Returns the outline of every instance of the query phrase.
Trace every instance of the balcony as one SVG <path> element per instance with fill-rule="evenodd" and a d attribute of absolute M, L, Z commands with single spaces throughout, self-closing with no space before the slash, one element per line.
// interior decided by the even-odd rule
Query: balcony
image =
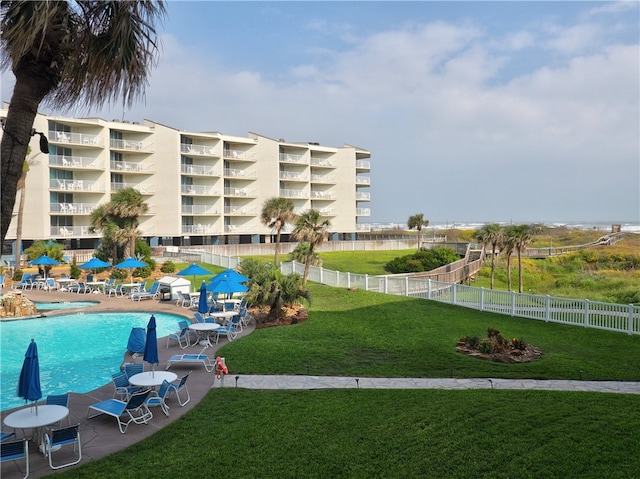
<path fill-rule="evenodd" d="M 214 147 L 205 145 L 188 144 L 180 143 L 180 150 L 181 154 L 188 155 L 219 157 L 219 154 Z"/>
<path fill-rule="evenodd" d="M 59 166 L 66 169 L 103 169 L 103 162 L 93 157 L 87 157 L 71 155 L 72 156 L 53 155 L 49 155 L 49 166 Z"/>
<path fill-rule="evenodd" d="M 220 193 L 216 190 L 214 190 L 212 186 L 206 185 L 182 185 L 180 188 L 180 192 L 184 195 L 195 195 L 214 196 L 218 196 Z"/>
<path fill-rule="evenodd" d="M 308 182 L 308 176 L 305 174 L 296 172 L 280 171 L 279 173 L 279 177 L 281 180 L 290 181 Z"/>
<path fill-rule="evenodd" d="M 88 192 L 100 192 L 102 188 L 98 188 L 97 182 L 84 180 L 58 179 L 50 179 L 49 186 L 50 190 L 59 190 L 81 192 L 83 191 Z"/>
<path fill-rule="evenodd" d="M 110 148 L 132 152 L 136 151 L 145 152 L 149 151 L 153 148 L 151 143 L 143 143 L 142 141 L 121 139 L 110 139 Z"/>
<path fill-rule="evenodd" d="M 252 197 L 255 195 L 253 191 L 246 188 L 241 188 L 225 187 L 224 190 L 224 195 L 226 196 L 239 197 Z"/>
<path fill-rule="evenodd" d="M 82 133 L 77 133 L 54 131 L 48 131 L 48 140 L 53 143 L 62 143 L 78 145 L 101 147 L 103 146 L 97 135 L 93 135 Z"/>
<path fill-rule="evenodd" d="M 185 234 L 197 234 L 195 235 L 209 234 L 213 232 L 212 225 L 208 224 L 197 224 L 193 225 L 182 225 L 182 233 Z"/>
<path fill-rule="evenodd" d="M 150 184 L 145 184 L 129 182 L 111 182 L 111 191 L 116 191 L 121 190 L 127 188 L 131 188 L 135 189 L 144 195 L 154 194 L 154 185 Z"/>
<path fill-rule="evenodd" d="M 218 209 L 210 205 L 181 205 L 181 213 L 185 215 L 209 215 L 214 216 L 219 214 Z"/>
<path fill-rule="evenodd" d="M 366 217 L 370 216 L 370 208 L 356 208 L 356 216 L 362 217 Z"/>
<path fill-rule="evenodd" d="M 311 166 L 315 167 L 330 168 L 335 168 L 335 164 L 333 160 L 331 160 L 324 158 L 314 158 L 312 155 L 310 162 Z"/>
<path fill-rule="evenodd" d="M 370 201 L 370 193 L 366 192 L 357 192 L 356 195 L 356 201 Z"/>
<path fill-rule="evenodd" d="M 230 224 L 231 225 L 225 225 L 225 232 L 228 233 L 238 233 L 238 225 L 234 225 Z"/>
<path fill-rule="evenodd" d="M 101 235 L 97 232 L 90 232 L 90 226 L 51 226 L 50 231 L 51 236 L 55 238 L 82 237 L 88 237 L 90 236 L 97 237 Z"/>
<path fill-rule="evenodd" d="M 141 162 L 117 161 L 111 161 L 110 166 L 111 170 L 116 171 L 123 173 L 134 173 L 151 174 L 155 173 L 154 165 Z"/>
<path fill-rule="evenodd" d="M 356 231 L 359 232 L 370 232 L 371 230 L 371 225 L 369 224 L 356 224 Z"/>
<path fill-rule="evenodd" d="M 279 192 L 279 196 L 286 198 L 301 198 L 305 199 L 308 198 L 308 193 L 304 190 L 284 189 L 280 189 Z"/>
<path fill-rule="evenodd" d="M 224 176 L 227 177 L 236 178 L 249 179 L 253 179 L 257 178 L 256 173 L 252 171 L 243 169 L 236 169 L 224 168 Z"/>
<path fill-rule="evenodd" d="M 255 210 L 251 208 L 243 207 L 245 206 L 225 206 L 224 211 L 225 215 L 246 216 L 253 216 L 257 214 Z"/>
<path fill-rule="evenodd" d="M 361 170 L 370 170 L 370 161 L 366 160 L 356 160 L 356 169 Z"/>
<path fill-rule="evenodd" d="M 334 194 L 328 191 L 311 191 L 311 198 L 314 199 L 329 200 L 333 200 L 334 198 Z"/>
<path fill-rule="evenodd" d="M 211 166 L 204 165 L 181 164 L 181 173 L 186 175 L 207 176 L 212 176 L 216 177 L 220 176 L 220 170 Z"/>
<path fill-rule="evenodd" d="M 223 158 L 227 160 L 250 161 L 254 162 L 255 160 L 254 155 L 242 150 L 225 149 L 223 152 Z"/>
<path fill-rule="evenodd" d="M 356 176 L 356 185 L 370 185 L 370 177 L 358 176 Z"/>
<path fill-rule="evenodd" d="M 306 158 L 303 154 L 285 153 L 279 153 L 279 162 L 289 163 L 302 164 L 307 164 Z"/>
<path fill-rule="evenodd" d="M 337 183 L 336 182 L 335 176 L 331 175 L 324 175 L 312 174 L 311 177 L 311 182 L 316 183 L 333 184 Z"/>
<path fill-rule="evenodd" d="M 326 208 L 322 208 L 317 211 L 323 216 L 335 216 L 336 214 L 334 209 Z"/>
<path fill-rule="evenodd" d="M 55 214 L 68 215 L 87 215 L 92 213 L 97 206 L 97 203 L 77 203 L 50 203 L 50 212 Z"/>

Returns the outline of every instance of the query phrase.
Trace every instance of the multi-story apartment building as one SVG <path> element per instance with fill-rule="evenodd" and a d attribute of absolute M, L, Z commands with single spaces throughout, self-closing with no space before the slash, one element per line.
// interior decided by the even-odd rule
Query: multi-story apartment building
<path fill-rule="evenodd" d="M 51 239 L 64 243 L 71 249 L 96 247 L 100 236 L 90 230 L 90 214 L 96 207 L 109 201 L 111 193 L 126 187 L 133 187 L 142 193 L 150 209 L 140 220 L 141 236 L 152 245 L 197 245 L 270 242 L 273 232 L 261 223 L 260 216 L 265 200 L 277 196 L 291 199 L 297 213 L 314 208 L 330 221 L 330 239 L 354 239 L 358 231 L 368 231 L 370 172 L 370 152 L 353 146 L 329 147 L 310 142 L 300 143 L 277 140 L 251 133 L 245 138 L 213 132 L 186 132 L 148 120 L 143 123 L 93 118 L 70 118 L 37 114 L 33 127 L 49 139 L 49 154 L 38 153 L 38 134 L 31 139 L 32 151 L 25 192 L 25 217 L 22 236 L 27 245 L 32 241 Z M 15 241 L 17 204 L 7 238 Z M 7 112 L 5 104 L 0 116 L 5 119 Z"/>

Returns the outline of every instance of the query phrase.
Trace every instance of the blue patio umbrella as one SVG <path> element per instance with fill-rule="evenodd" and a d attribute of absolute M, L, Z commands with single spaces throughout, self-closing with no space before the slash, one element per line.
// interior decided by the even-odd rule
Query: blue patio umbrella
<path fill-rule="evenodd" d="M 249 278 L 245 276 L 233 269 L 229 268 L 219 273 L 210 280 L 211 283 L 216 280 L 225 277 L 229 279 L 238 283 L 242 283 L 249 280 Z"/>
<path fill-rule="evenodd" d="M 117 268 L 124 269 L 130 269 L 130 282 L 132 282 L 132 277 L 133 269 L 140 268 L 148 266 L 147 263 L 143 262 L 131 257 L 118 264 L 114 266 Z"/>
<path fill-rule="evenodd" d="M 18 383 L 17 395 L 25 400 L 25 402 L 32 401 L 36 401 L 36 415 L 37 413 L 37 401 L 41 399 L 42 395 L 40 383 L 39 364 L 37 346 L 33 338 L 32 339 L 25 354 L 25 358 L 23 364 Z"/>
<path fill-rule="evenodd" d="M 212 274 L 212 273 L 199 265 L 195 263 L 193 263 L 186 268 L 175 274 L 185 276 L 193 276 L 193 280 L 192 284 L 195 285 L 195 275 L 208 275 Z"/>
<path fill-rule="evenodd" d="M 45 270 L 45 277 L 46 279 L 47 266 L 49 267 L 60 264 L 60 262 L 54 259 L 47 256 L 48 255 L 44 255 L 30 262 L 30 264 L 34 265 L 43 266 Z"/>
<path fill-rule="evenodd" d="M 203 281 L 200 288 L 200 293 L 198 305 L 198 312 L 202 314 L 206 314 L 209 310 L 208 299 L 207 300 L 208 293 L 206 283 Z"/>
<path fill-rule="evenodd" d="M 144 360 L 152 365 L 152 374 L 154 373 L 156 364 L 159 364 L 159 360 L 157 343 L 156 320 L 152 314 L 148 323 L 147 327 L 146 336 L 146 340 L 143 357 Z"/>
<path fill-rule="evenodd" d="M 227 277 L 222 277 L 215 281 L 210 282 L 206 287 L 207 291 L 216 293 L 229 294 L 248 291 L 248 287 L 244 285 Z"/>
<path fill-rule="evenodd" d="M 93 258 L 79 266 L 82 269 L 90 269 L 107 268 L 112 266 L 111 264 L 100 259 L 99 258 L 93 257 Z"/>

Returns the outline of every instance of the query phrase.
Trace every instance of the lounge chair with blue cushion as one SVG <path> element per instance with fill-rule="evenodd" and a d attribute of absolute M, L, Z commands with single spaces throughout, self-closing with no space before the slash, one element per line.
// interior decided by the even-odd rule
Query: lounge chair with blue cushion
<path fill-rule="evenodd" d="M 108 415 L 116 418 L 120 432 L 124 434 L 129 424 L 133 422 L 137 424 L 146 424 L 152 419 L 153 415 L 146 405 L 146 401 L 151 391 L 149 388 L 145 390 L 131 395 L 127 402 L 115 399 L 109 399 L 89 406 L 87 418 L 90 419 L 102 414 Z M 91 416 L 92 411 L 95 413 Z"/>
<path fill-rule="evenodd" d="M 203 365 L 207 372 L 213 372 L 215 368 L 215 361 L 209 358 L 207 355 L 203 354 L 205 350 L 209 347 L 208 343 L 202 350 L 199 354 L 190 354 L 172 355 L 167 362 L 166 370 L 167 369 L 174 364 L 178 364 L 182 363 L 189 364 L 199 363 Z"/>
<path fill-rule="evenodd" d="M 23 273 L 21 278 L 19 282 L 15 283 L 14 282 L 13 288 L 16 289 L 21 289 L 30 288 L 31 284 L 30 279 L 32 275 L 32 273 Z"/>
<path fill-rule="evenodd" d="M 130 299 L 135 301 L 139 301 L 142 299 L 157 299 L 159 292 L 159 282 L 154 282 L 151 286 L 148 291 L 136 291 L 131 293 Z"/>

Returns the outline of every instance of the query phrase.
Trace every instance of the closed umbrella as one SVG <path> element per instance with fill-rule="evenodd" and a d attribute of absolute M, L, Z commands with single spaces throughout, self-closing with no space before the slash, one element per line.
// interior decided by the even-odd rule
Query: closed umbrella
<path fill-rule="evenodd" d="M 118 264 L 114 266 L 117 268 L 124 269 L 130 269 L 130 284 L 132 281 L 132 275 L 133 269 L 138 268 L 144 267 L 148 266 L 147 263 L 143 262 L 131 257 Z"/>
<path fill-rule="evenodd" d="M 200 288 L 200 293 L 198 305 L 198 312 L 202 314 L 206 314 L 209 310 L 208 299 L 207 300 L 208 293 L 206 283 L 203 281 Z"/>
<path fill-rule="evenodd" d="M 146 342 L 144 350 L 143 359 L 152 365 L 152 376 L 155 371 L 155 365 L 159 364 L 159 360 L 157 344 L 156 319 L 152 314 L 149 321 L 147 326 L 146 337 Z"/>
<path fill-rule="evenodd" d="M 179 271 L 176 275 L 187 276 L 193 276 L 193 280 L 192 285 L 196 286 L 195 285 L 195 276 L 200 275 L 208 275 L 212 274 L 212 273 L 199 265 L 195 263 L 193 263 L 183 270 Z"/>
<path fill-rule="evenodd" d="M 54 259 L 47 256 L 48 255 L 44 255 L 30 262 L 30 264 L 35 265 L 44 266 L 45 276 L 45 280 L 47 276 L 47 267 L 49 267 L 60 264 L 60 262 Z"/>
<path fill-rule="evenodd" d="M 41 399 L 42 395 L 40 383 L 39 364 L 37 346 L 34 339 L 32 339 L 25 354 L 25 358 L 23 364 L 18 383 L 17 396 L 23 398 L 25 402 L 32 401 L 36 401 L 36 415 L 37 413 L 37 401 Z"/>

